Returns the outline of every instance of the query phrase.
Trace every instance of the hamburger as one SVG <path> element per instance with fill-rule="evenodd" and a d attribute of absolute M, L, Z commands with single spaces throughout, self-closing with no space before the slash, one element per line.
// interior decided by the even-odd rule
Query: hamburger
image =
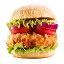
<path fill-rule="evenodd" d="M 59 25 L 55 23 L 56 19 L 55 21 L 55 16 L 50 9 L 44 6 L 30 6 L 32 5 L 28 6 L 21 7 L 15 10 L 12 15 L 10 20 L 7 24 L 8 27 L 10 31 L 10 35 L 8 36 L 7 45 L 8 52 L 12 54 L 14 56 L 20 58 L 43 58 L 48 57 L 53 55 L 55 50 L 57 46 L 57 36 L 56 31 L 58 26 Z"/>

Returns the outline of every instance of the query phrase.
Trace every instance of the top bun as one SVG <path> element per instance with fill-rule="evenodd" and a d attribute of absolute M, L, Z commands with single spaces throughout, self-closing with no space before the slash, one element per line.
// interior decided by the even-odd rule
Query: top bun
<path fill-rule="evenodd" d="M 22 19 L 27 18 L 25 19 L 34 18 L 48 18 L 55 19 L 55 17 L 51 10 L 46 7 L 42 6 L 35 6 L 29 5 L 31 6 L 27 6 L 16 9 L 13 13 L 11 19 Z"/>

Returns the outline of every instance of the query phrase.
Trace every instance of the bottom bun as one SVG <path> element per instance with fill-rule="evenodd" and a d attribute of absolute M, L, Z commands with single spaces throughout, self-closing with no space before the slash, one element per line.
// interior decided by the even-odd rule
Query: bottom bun
<path fill-rule="evenodd" d="M 34 53 L 30 53 L 18 54 L 14 52 L 12 53 L 14 57 L 21 58 L 44 58 L 49 57 L 53 55 L 54 55 L 54 49 L 53 51 L 45 52 L 41 53 L 43 52 Z"/>

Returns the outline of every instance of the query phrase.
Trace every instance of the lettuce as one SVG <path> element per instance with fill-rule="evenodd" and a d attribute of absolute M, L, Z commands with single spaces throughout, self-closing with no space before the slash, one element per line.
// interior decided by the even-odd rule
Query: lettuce
<path fill-rule="evenodd" d="M 22 25 L 28 28 L 31 27 L 32 27 L 37 24 L 42 24 L 42 22 L 45 22 L 49 24 L 54 23 L 54 20 L 41 19 L 41 20 L 38 19 L 32 20 L 20 19 L 13 19 L 15 20 L 11 20 L 11 21 L 7 23 L 7 25 L 9 28 L 13 26 L 17 26 L 17 27 L 21 25 Z"/>
<path fill-rule="evenodd" d="M 8 53 L 11 53 L 13 49 L 13 47 L 8 47 L 7 50 L 8 48 Z"/>
<path fill-rule="evenodd" d="M 14 45 L 14 50 L 19 49 L 24 49 L 23 45 L 20 43 L 18 43 Z"/>
<path fill-rule="evenodd" d="M 44 47 L 43 46 L 30 48 L 28 49 L 24 48 L 22 44 L 19 43 L 15 45 L 14 46 L 13 48 L 9 47 L 8 50 L 10 54 L 12 51 L 12 50 L 16 53 L 28 53 L 41 52 L 46 52 L 51 51 L 55 49 L 56 49 L 57 45 L 56 43 L 55 45 L 51 47 L 52 46 Z"/>

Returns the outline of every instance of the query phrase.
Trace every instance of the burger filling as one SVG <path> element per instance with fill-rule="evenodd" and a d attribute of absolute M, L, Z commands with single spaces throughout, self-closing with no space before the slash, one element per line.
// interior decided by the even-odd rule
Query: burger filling
<path fill-rule="evenodd" d="M 45 52 L 50 51 L 55 49 L 57 45 L 56 40 L 57 36 L 55 35 L 50 35 L 44 34 L 46 35 L 40 35 L 35 33 L 31 34 L 33 35 L 25 33 L 21 34 L 20 33 L 16 34 L 13 34 L 9 36 L 9 39 L 7 43 L 8 47 L 8 50 L 10 54 L 13 50 L 14 51 L 17 53 L 21 52 L 22 53 L 26 53 L 29 52 L 27 53 L 34 52 Z"/>
<path fill-rule="evenodd" d="M 57 47 L 56 38 L 57 38 L 56 34 L 56 30 L 58 26 L 59 25 L 55 24 L 53 19 L 48 19 L 50 18 L 46 19 L 39 18 L 37 19 L 18 19 L 12 20 L 8 23 L 7 24 L 8 27 L 11 32 L 11 36 L 10 34 L 7 42 L 7 44 L 9 53 L 13 52 L 13 51 L 17 53 L 25 53 L 40 52 L 45 52 L 53 50 Z"/>
<path fill-rule="evenodd" d="M 55 34 L 56 30 L 58 26 L 58 25 L 54 23 L 54 20 L 50 19 L 52 20 L 48 19 L 43 19 L 39 18 L 41 19 L 21 19 L 17 20 L 16 18 L 16 20 L 12 20 L 8 23 L 7 24 L 7 25 L 11 32 L 13 34 L 22 33 L 20 34 L 25 33 L 30 33 L 30 34 L 34 32 L 38 34 L 42 34 L 40 35 L 45 34 L 51 34 L 49 35 L 54 34 Z"/>
<path fill-rule="evenodd" d="M 22 25 L 25 27 L 30 28 L 28 27 L 32 27 L 32 29 L 34 25 L 42 25 L 43 21 L 44 22 L 48 24 L 53 24 L 54 22 L 54 20 L 50 19 L 52 20 L 48 19 L 40 19 L 42 18 L 38 19 L 33 19 L 35 18 L 31 19 L 17 19 L 11 20 L 8 24 L 7 22 L 7 26 L 10 28 L 13 26 L 17 26 L 18 27 Z"/>

